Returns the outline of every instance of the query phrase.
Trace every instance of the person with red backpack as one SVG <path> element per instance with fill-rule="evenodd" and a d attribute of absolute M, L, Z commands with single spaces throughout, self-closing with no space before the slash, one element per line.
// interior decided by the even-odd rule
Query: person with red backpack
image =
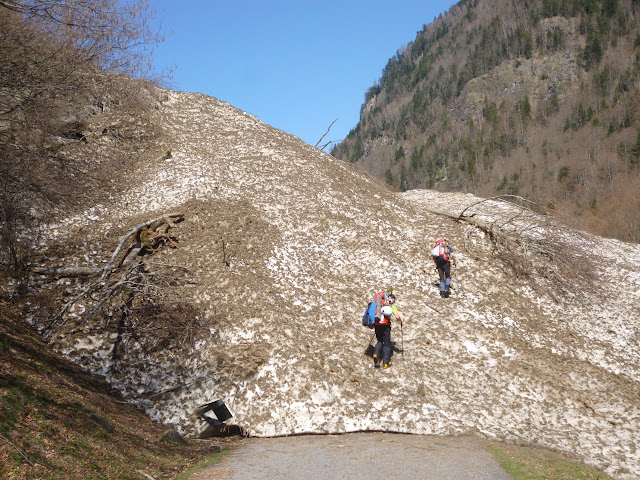
<path fill-rule="evenodd" d="M 439 275 L 440 296 L 444 298 L 448 298 L 450 294 L 451 284 L 451 275 L 450 271 L 451 267 L 451 261 L 453 261 L 453 265 L 456 266 L 455 255 L 454 257 L 453 250 L 446 238 L 441 238 L 436 241 L 432 250 L 432 257 Z"/>

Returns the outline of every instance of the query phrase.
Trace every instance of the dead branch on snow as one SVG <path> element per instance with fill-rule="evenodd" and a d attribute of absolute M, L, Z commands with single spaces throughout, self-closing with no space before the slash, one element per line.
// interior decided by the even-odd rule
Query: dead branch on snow
<path fill-rule="evenodd" d="M 581 278 L 589 278 L 592 272 L 592 266 L 589 260 L 578 252 L 575 245 L 569 245 L 570 239 L 575 238 L 575 233 L 571 233 L 568 228 L 555 221 L 554 214 L 538 204 L 522 197 L 511 195 L 503 195 L 480 200 L 467 206 L 457 215 L 445 211 L 429 209 L 433 213 L 451 218 L 456 221 L 467 223 L 488 234 L 497 257 L 518 278 L 546 278 L 561 284 Z"/>
<path fill-rule="evenodd" d="M 132 276 L 134 272 L 147 272 L 142 261 L 133 261 L 147 253 L 156 253 L 165 243 L 175 248 L 177 244 L 167 231 L 183 218 L 183 213 L 171 213 L 145 222 L 132 228 L 120 238 L 119 242 L 106 265 L 102 269 L 94 268 L 72 267 L 58 267 L 36 270 L 35 272 L 43 275 L 70 276 L 93 275 L 101 273 L 100 278 L 92 283 L 66 303 L 58 313 L 50 321 L 51 326 L 59 321 L 71 306 L 88 296 L 98 299 L 96 303 L 83 318 L 83 322 L 87 321 L 102 305 L 113 297 L 116 291 L 127 285 L 133 285 Z M 116 267 L 112 267 L 121 254 L 125 244 L 135 234 L 136 240 L 128 249 Z M 113 275 L 118 278 L 112 280 Z"/>
<path fill-rule="evenodd" d="M 115 365 L 123 356 L 131 342 L 135 343 L 145 352 L 151 352 L 179 345 L 192 344 L 201 329 L 201 315 L 197 307 L 179 294 L 179 287 L 194 282 L 187 277 L 188 269 L 182 266 L 148 260 L 165 245 L 176 249 L 177 241 L 170 230 L 184 217 L 179 213 L 172 213 L 144 222 L 132 228 L 121 237 L 105 266 L 101 268 L 85 269 L 78 267 L 57 267 L 38 270 L 38 274 L 60 276 L 84 273 L 99 276 L 66 302 L 59 312 L 49 320 L 49 328 L 63 325 L 73 318 L 75 325 L 112 333 L 113 338 L 110 356 L 111 364 Z M 98 317 L 90 325 L 88 321 L 94 317 Z M 75 305 L 75 315 L 69 314 Z"/>

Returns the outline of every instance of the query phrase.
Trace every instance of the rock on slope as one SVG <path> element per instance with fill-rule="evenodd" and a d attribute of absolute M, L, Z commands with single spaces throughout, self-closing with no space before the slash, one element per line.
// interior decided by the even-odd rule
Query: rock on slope
<path fill-rule="evenodd" d="M 249 435 L 262 436 L 378 430 L 437 435 L 474 434 L 514 442 L 531 443 L 567 452 L 621 480 L 640 477 L 640 396 L 640 296 L 640 247 L 574 233 L 566 235 L 575 255 L 594 260 L 593 282 L 517 279 L 493 253 L 491 239 L 476 228 L 428 212 L 430 207 L 456 212 L 478 200 L 468 195 L 413 191 L 398 195 L 342 162 L 218 100 L 198 94 L 169 92 L 152 119 L 165 131 L 157 150 L 172 148 L 172 158 L 141 161 L 125 194 L 76 217 L 66 219 L 49 231 L 63 242 L 76 235 L 98 251 L 92 258 L 105 259 L 115 245 L 105 245 L 105 228 L 114 238 L 135 224 L 173 210 L 185 213 L 185 221 L 174 230 L 181 246 L 159 252 L 153 260 L 184 266 L 195 283 L 179 289 L 179 295 L 195 300 L 206 311 L 193 349 L 144 351 L 131 340 L 125 357 L 114 365 L 109 354 L 114 339 L 96 319 L 92 325 L 61 325 L 48 335 L 55 347 L 95 372 L 101 373 L 157 420 L 177 426 L 183 433 L 194 434 L 204 427 L 193 413 L 200 404 L 223 398 L 237 422 Z M 373 333 L 358 323 L 373 290 L 393 286 L 408 323 L 392 332 L 397 348 L 391 370 L 376 370 L 365 352 Z M 428 242 L 446 235 L 457 249 L 458 267 L 454 269 L 455 295 L 445 300 L 438 295 Z M 475 210 L 486 219 L 507 218 L 510 207 L 493 202 Z"/>

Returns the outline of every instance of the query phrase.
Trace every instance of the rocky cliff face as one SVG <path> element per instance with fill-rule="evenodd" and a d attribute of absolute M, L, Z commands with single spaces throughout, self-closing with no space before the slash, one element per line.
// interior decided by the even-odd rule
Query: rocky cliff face
<path fill-rule="evenodd" d="M 168 92 L 149 121 L 163 132 L 147 155 L 120 181 L 123 192 L 79 215 L 63 219 L 47 231 L 49 245 L 75 245 L 82 254 L 61 257 L 68 263 L 103 265 L 123 232 L 145 220 L 173 211 L 183 213 L 185 219 L 172 230 L 179 248 L 159 250 L 150 261 L 186 271 L 189 282 L 176 284 L 172 293 L 200 306 L 202 314 L 166 344 L 144 349 L 145 339 L 117 332 L 113 319 L 98 316 L 81 323 L 84 305 L 76 304 L 65 321 L 44 330 L 55 347 L 88 369 L 105 375 L 126 397 L 142 406 L 152 417 L 193 436 L 206 426 L 194 413 L 201 404 L 223 398 L 238 424 L 250 435 L 265 436 L 374 430 L 441 435 L 474 434 L 512 442 L 530 443 L 570 453 L 622 480 L 639 477 L 640 383 L 640 247 L 572 231 L 507 204 L 482 201 L 470 195 L 417 190 L 395 194 L 376 180 L 227 104 L 199 94 Z M 374 290 L 393 286 L 407 323 L 391 331 L 396 348 L 391 369 L 376 369 L 366 351 L 373 332 L 359 324 L 362 313 Z M 521 236 L 564 255 L 530 255 L 529 274 L 509 269 L 507 259 L 497 255 L 490 236 L 469 223 L 458 223 L 432 210 L 456 213 L 469 206 L 476 219 L 517 226 Z M 429 243 L 442 235 L 449 238 L 458 255 L 453 273 L 454 294 L 446 300 L 439 296 Z M 117 362 L 111 354 L 117 333 L 122 338 Z M 74 295 L 82 286 L 68 282 L 66 295 Z M 171 157 L 157 155 L 171 147 Z M 44 327 L 46 319 L 33 318 Z"/>

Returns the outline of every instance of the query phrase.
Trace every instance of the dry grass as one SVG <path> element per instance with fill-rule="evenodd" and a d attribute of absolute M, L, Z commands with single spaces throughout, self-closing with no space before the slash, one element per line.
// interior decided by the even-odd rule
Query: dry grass
<path fill-rule="evenodd" d="M 573 461 L 565 456 L 547 449 L 534 447 L 510 445 L 496 442 L 487 442 L 487 448 L 501 465 L 504 470 L 516 480 L 611 480 L 610 477 L 595 469 Z"/>

